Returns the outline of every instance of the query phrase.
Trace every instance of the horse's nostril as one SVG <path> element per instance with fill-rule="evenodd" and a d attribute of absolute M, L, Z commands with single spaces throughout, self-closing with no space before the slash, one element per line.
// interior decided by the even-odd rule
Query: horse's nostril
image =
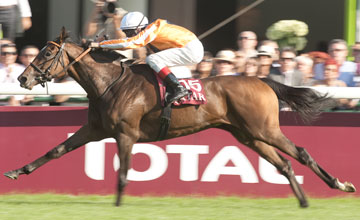
<path fill-rule="evenodd" d="M 28 79 L 24 76 L 20 77 L 18 79 L 20 83 L 20 84 L 24 84 L 27 80 Z"/>

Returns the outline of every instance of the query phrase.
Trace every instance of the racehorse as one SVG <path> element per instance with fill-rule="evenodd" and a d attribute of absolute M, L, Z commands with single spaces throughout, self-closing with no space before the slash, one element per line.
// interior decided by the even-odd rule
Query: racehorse
<path fill-rule="evenodd" d="M 127 173 L 130 165 L 131 151 L 134 143 L 156 141 L 160 127 L 160 117 L 162 110 L 158 84 L 152 70 L 145 64 L 126 65 L 122 62 L 116 62 L 120 55 L 113 51 L 105 51 L 101 49 L 92 50 L 70 41 L 64 27 L 59 37 L 54 41 L 50 41 L 40 52 L 30 66 L 18 77 L 21 87 L 31 89 L 38 84 L 43 84 L 52 79 L 69 75 L 79 83 L 87 93 L 89 101 L 88 118 L 88 123 L 80 128 L 75 134 L 36 160 L 18 169 L 7 172 L 3 175 L 12 179 L 16 179 L 23 174 L 29 174 L 46 163 L 78 148 L 92 141 L 97 141 L 111 137 L 116 140 L 120 162 L 120 167 L 118 174 L 116 205 L 120 205 L 124 188 L 127 183 Z M 301 163 L 307 166 L 323 180 L 329 187 L 347 192 L 355 192 L 355 187 L 349 182 L 341 182 L 323 170 L 304 148 L 297 146 L 283 135 L 280 129 L 279 122 L 279 100 L 284 101 L 305 120 L 312 120 L 323 109 L 328 107 L 333 100 L 326 95 L 321 95 L 309 88 L 296 88 L 287 86 L 268 79 L 261 79 L 254 77 L 230 76 L 220 76 L 201 79 L 208 103 L 198 106 L 189 105 L 173 107 L 171 123 L 165 139 L 187 135 L 209 128 L 219 128 L 228 131 L 241 143 L 252 149 L 276 167 L 289 181 L 292 189 L 299 202 L 301 207 L 307 207 L 308 203 L 304 193 L 297 181 L 289 160 L 285 159 L 276 149 L 294 158 Z"/>

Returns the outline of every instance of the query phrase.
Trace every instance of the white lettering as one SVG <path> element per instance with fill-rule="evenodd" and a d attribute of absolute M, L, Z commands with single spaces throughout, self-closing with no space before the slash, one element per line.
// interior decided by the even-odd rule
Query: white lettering
<path fill-rule="evenodd" d="M 195 181 L 199 179 L 199 160 L 200 154 L 209 154 L 209 145 L 166 145 L 166 152 L 161 148 L 152 144 L 134 144 L 132 154 L 142 153 L 150 158 L 150 165 L 148 169 L 144 171 L 137 171 L 133 168 L 129 169 L 128 176 L 128 180 L 135 181 L 148 181 L 156 179 L 164 175 L 168 167 L 168 158 L 166 153 L 173 154 L 180 154 L 180 175 L 179 177 L 181 181 Z M 259 181 L 255 171 L 253 167 L 247 158 L 237 146 L 225 146 L 215 155 L 206 168 L 201 178 L 201 181 L 208 182 L 215 182 L 219 180 L 220 175 L 239 175 L 243 183 L 258 183 Z M 109 138 L 98 142 L 92 142 L 85 145 L 85 174 L 90 178 L 96 180 L 105 180 L 105 143 L 115 143 L 115 139 Z M 289 184 L 287 178 L 280 174 L 274 166 L 259 156 L 259 176 L 266 182 L 273 184 Z M 118 155 L 116 153 L 113 160 L 114 170 L 117 171 L 120 166 Z M 299 183 L 303 184 L 304 180 L 304 176 L 295 176 Z M 230 160 L 235 166 L 225 166 Z M 69 137 L 74 134 L 68 134 Z"/>
<path fill-rule="evenodd" d="M 199 93 L 198 96 L 199 98 L 198 99 L 203 101 L 207 101 L 206 100 L 205 96 L 201 93 Z"/>
<path fill-rule="evenodd" d="M 218 181 L 220 175 L 237 175 L 241 176 L 242 183 L 258 183 L 259 181 L 256 173 L 253 167 L 247 158 L 238 147 L 234 146 L 226 146 L 220 150 L 210 162 L 205 170 L 201 179 L 201 181 L 208 182 L 214 182 Z M 225 165 L 231 160 L 235 166 L 231 167 Z"/>
<path fill-rule="evenodd" d="M 198 79 L 194 79 L 196 80 L 188 80 L 190 87 L 198 92 L 201 92 L 202 88 L 202 87 Z"/>
<path fill-rule="evenodd" d="M 276 168 L 276 167 L 261 157 L 259 157 L 259 173 L 262 179 L 266 182 L 276 184 L 289 184 L 289 182 L 287 178 L 279 173 Z M 303 184 L 303 176 L 295 176 L 296 179 L 299 184 Z"/>
<path fill-rule="evenodd" d="M 209 146 L 205 145 L 167 145 L 166 148 L 167 153 L 173 153 L 180 154 L 180 180 L 185 181 L 194 181 L 198 180 L 199 157 L 199 154 L 208 154 L 208 152 Z"/>
<path fill-rule="evenodd" d="M 85 172 L 88 177 L 95 180 L 104 180 L 105 159 L 105 142 L 99 142 L 101 143 L 93 142 L 85 145 Z"/>
<path fill-rule="evenodd" d="M 132 154 L 142 153 L 147 155 L 150 159 L 150 165 L 148 169 L 144 171 L 137 171 L 133 168 L 129 169 L 127 179 L 131 181 L 148 181 L 156 179 L 162 176 L 166 172 L 168 165 L 168 159 L 166 154 L 163 149 L 155 145 L 151 144 L 134 144 L 132 151 Z M 115 171 L 120 168 L 120 164 L 119 159 L 117 153 L 114 158 L 114 167 Z"/>
<path fill-rule="evenodd" d="M 105 143 L 114 143 L 115 141 L 114 139 L 110 138 L 97 142 L 91 142 L 85 145 L 85 160 L 84 169 L 87 176 L 92 179 L 97 180 L 104 180 L 105 160 Z M 68 136 L 69 137 L 73 135 L 73 133 L 69 133 Z"/>

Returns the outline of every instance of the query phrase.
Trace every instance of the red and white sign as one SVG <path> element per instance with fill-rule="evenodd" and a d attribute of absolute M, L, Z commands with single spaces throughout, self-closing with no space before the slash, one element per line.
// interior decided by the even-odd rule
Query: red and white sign
<path fill-rule="evenodd" d="M 129 171 L 128 176 L 129 183 L 126 189 L 126 194 L 137 195 L 183 195 L 190 194 L 213 195 L 270 196 L 282 196 L 293 195 L 286 179 L 276 171 L 276 169 L 248 148 L 240 144 L 227 132 L 216 129 L 210 129 L 199 133 L 184 137 L 159 142 L 135 144 L 132 153 L 132 167 Z M 34 160 L 62 142 L 87 121 L 87 109 L 80 107 L 0 107 L 0 169 L 1 173 L 20 167 Z M 1 177 L 0 186 L 0 193 L 17 192 L 47 192 L 113 194 L 116 188 L 116 172 L 119 166 L 115 143 L 113 139 L 106 139 L 99 142 L 93 142 L 43 166 L 30 175 L 23 175 L 16 181 Z M 323 114 L 322 118 L 312 126 L 298 125 L 292 113 L 281 113 L 282 130 L 296 145 L 304 147 L 323 168 L 342 181 L 350 181 L 356 186 L 360 186 L 360 176 L 358 172 L 360 165 L 358 158 L 360 152 L 357 136 L 360 131 L 360 114 L 330 113 Z M 292 164 L 298 180 L 309 195 L 316 196 L 332 196 L 347 195 L 339 191 L 330 189 L 308 168 L 292 160 Z"/>

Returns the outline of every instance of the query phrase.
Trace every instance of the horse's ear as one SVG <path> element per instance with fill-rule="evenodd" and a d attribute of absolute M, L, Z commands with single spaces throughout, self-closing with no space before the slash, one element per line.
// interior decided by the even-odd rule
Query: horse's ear
<path fill-rule="evenodd" d="M 65 41 L 65 40 L 67 36 L 67 35 L 64 25 L 61 30 L 60 37 L 59 36 L 60 44 L 64 41 Z"/>

